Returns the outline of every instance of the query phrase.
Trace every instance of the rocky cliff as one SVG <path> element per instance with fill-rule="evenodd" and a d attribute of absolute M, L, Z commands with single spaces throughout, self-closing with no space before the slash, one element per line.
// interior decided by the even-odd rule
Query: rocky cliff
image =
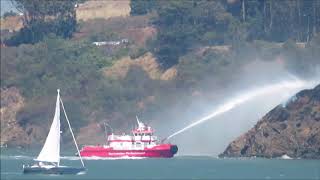
<path fill-rule="evenodd" d="M 24 106 L 24 99 L 21 95 L 18 89 L 14 87 L 10 87 L 12 88 L 5 89 L 1 89 L 1 104 L 0 108 L 1 122 L 1 146 L 13 145 L 17 145 L 28 144 L 30 140 L 24 129 L 20 126 L 16 119 L 16 115 L 19 110 Z"/>
<path fill-rule="evenodd" d="M 25 98 L 22 95 L 19 89 L 15 87 L 8 88 L 0 88 L 1 98 L 0 112 L 1 118 L 0 117 L 1 129 L 1 147 L 18 147 L 16 146 L 25 147 L 29 147 L 32 145 L 38 145 L 43 143 L 47 134 L 47 127 L 45 128 L 42 126 L 35 124 L 31 124 L 25 125 L 24 119 L 19 118 L 17 117 L 20 111 L 27 106 Z M 48 124 L 44 126 L 49 126 Z"/>
<path fill-rule="evenodd" d="M 229 144 L 225 151 L 220 155 L 223 157 L 248 157 L 252 156 L 272 158 L 273 157 L 278 157 L 286 154 L 287 155 L 294 158 L 315 158 L 320 159 L 320 85 L 311 90 L 305 90 L 300 92 L 293 97 L 285 104 L 279 105 L 264 116 L 252 129 Z"/>

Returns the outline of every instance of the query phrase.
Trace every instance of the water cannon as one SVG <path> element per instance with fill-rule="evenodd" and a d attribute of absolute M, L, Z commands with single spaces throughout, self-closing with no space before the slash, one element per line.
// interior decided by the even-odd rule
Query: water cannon
<path fill-rule="evenodd" d="M 166 141 L 170 140 L 168 139 L 170 138 L 166 137 L 164 138 L 159 142 L 164 143 Z"/>
<path fill-rule="evenodd" d="M 143 130 L 145 128 L 145 124 L 140 121 L 137 115 L 136 118 L 138 125 L 138 129 Z"/>

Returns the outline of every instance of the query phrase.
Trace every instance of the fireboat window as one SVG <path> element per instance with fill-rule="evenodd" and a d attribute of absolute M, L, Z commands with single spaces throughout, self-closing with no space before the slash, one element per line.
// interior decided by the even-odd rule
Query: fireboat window
<path fill-rule="evenodd" d="M 141 147 L 141 143 L 139 142 L 137 142 L 136 145 L 136 147 Z"/>

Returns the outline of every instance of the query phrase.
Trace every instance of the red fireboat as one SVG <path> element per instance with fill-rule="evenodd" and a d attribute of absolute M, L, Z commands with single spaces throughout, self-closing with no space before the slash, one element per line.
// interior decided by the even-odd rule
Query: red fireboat
<path fill-rule="evenodd" d="M 105 145 L 93 145 L 95 146 L 88 145 L 84 146 L 80 151 L 80 155 L 83 157 L 101 157 L 110 158 L 133 157 L 138 157 L 161 158 L 171 158 L 176 154 L 178 150 L 178 146 L 168 143 L 169 144 L 164 144 L 158 141 L 157 136 L 154 136 L 154 130 L 150 126 L 146 126 L 144 123 L 140 122 L 138 118 L 137 119 L 138 125 L 137 129 L 132 130 L 132 135 L 125 135 L 127 134 L 119 135 L 114 135 L 113 133 L 107 137 L 107 141 Z"/>

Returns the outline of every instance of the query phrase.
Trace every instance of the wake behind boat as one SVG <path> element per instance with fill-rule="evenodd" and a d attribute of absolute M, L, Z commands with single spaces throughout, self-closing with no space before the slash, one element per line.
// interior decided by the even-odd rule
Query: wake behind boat
<path fill-rule="evenodd" d="M 82 164 L 82 167 L 75 167 L 61 166 L 60 163 L 60 103 L 61 103 L 63 111 L 69 127 L 72 136 L 76 147 L 79 153 L 78 146 L 75 139 L 69 120 L 65 111 L 63 103 L 59 93 L 59 89 L 56 91 L 58 92 L 57 97 L 56 104 L 55 113 L 52 124 L 44 145 L 41 151 L 36 159 L 35 158 L 36 164 L 32 165 L 23 165 L 23 173 L 28 174 L 32 173 L 33 174 L 81 174 L 86 172 L 86 169 L 80 155 L 80 160 Z"/>
<path fill-rule="evenodd" d="M 81 168 L 64 166 L 47 165 L 43 166 L 34 165 L 30 166 L 27 165 L 26 167 L 24 164 L 23 169 L 24 169 L 23 172 L 25 174 L 82 174 L 86 172 L 86 170 L 85 168 Z"/>

